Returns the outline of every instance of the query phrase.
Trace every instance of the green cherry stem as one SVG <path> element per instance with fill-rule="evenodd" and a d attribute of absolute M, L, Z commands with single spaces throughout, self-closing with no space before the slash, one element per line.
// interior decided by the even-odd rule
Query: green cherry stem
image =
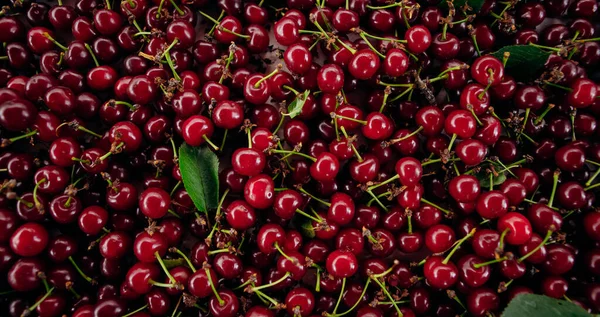
<path fill-rule="evenodd" d="M 344 293 L 346 282 L 346 278 L 343 278 L 342 280 L 342 284 L 341 289 L 339 294 L 338 299 L 335 306 L 332 314 L 335 315 L 336 313 Z"/>
<path fill-rule="evenodd" d="M 236 36 L 248 40 L 250 39 L 250 35 L 246 35 L 238 33 L 232 30 L 230 30 L 224 27 L 220 26 L 219 25 L 218 30 L 219 30 Z"/>
<path fill-rule="evenodd" d="M 177 253 L 179 255 L 184 259 L 189 267 L 192 271 L 194 274 L 196 271 L 196 269 L 190 260 L 186 255 L 186 254 L 177 248 L 176 247 L 172 247 L 168 250 L 171 252 Z"/>
<path fill-rule="evenodd" d="M 323 219 L 313 216 L 297 208 L 295 212 L 301 215 L 318 223 L 322 223 L 323 221 Z"/>
<path fill-rule="evenodd" d="M 449 210 L 445 209 L 434 203 L 422 197 L 420 201 L 424 203 L 432 206 L 438 209 L 443 212 L 447 215 L 451 214 L 451 212 Z"/>
<path fill-rule="evenodd" d="M 44 206 L 40 203 L 38 199 L 37 194 L 38 189 L 41 184 L 46 182 L 47 181 L 46 178 L 44 178 L 39 181 L 36 184 L 32 193 L 35 207 L 40 211 L 42 211 L 44 210 Z"/>
<path fill-rule="evenodd" d="M 170 55 L 170 51 L 179 41 L 176 37 L 171 44 L 165 50 L 160 60 L 164 57 L 166 60 L 173 74 L 175 79 L 178 81 L 182 80 L 181 79 L 177 72 L 176 72 L 174 63 L 173 62 Z"/>
<path fill-rule="evenodd" d="M 290 276 L 291 274 L 290 272 L 286 272 L 282 277 L 277 280 L 272 282 L 264 285 L 253 287 L 250 289 L 255 292 L 261 290 L 266 289 L 273 286 L 278 284 L 282 282 Z"/>
<path fill-rule="evenodd" d="M 369 277 L 369 279 L 374 281 L 375 283 L 379 285 L 381 289 L 386 295 L 389 298 L 395 309 L 398 317 L 403 317 L 403 315 L 401 311 L 397 305 L 393 298 L 387 289 L 385 285 L 376 278 Z"/>
<path fill-rule="evenodd" d="M 507 233 L 511 231 L 510 230 L 509 228 L 506 228 L 501 234 L 497 249 L 503 251 L 504 249 L 504 240 Z"/>
<path fill-rule="evenodd" d="M 353 55 L 357 53 L 356 49 L 353 48 L 349 46 L 341 40 L 338 38 L 337 37 L 337 42 L 341 45 Z"/>
<path fill-rule="evenodd" d="M 279 72 L 279 70 L 283 67 L 281 66 L 283 65 L 279 64 L 276 69 L 269 74 L 265 76 L 264 76 L 260 79 L 254 84 L 254 88 L 259 88 L 261 83 L 262 83 L 270 78 Z"/>
<path fill-rule="evenodd" d="M 478 269 L 486 266 L 504 261 L 508 259 L 508 258 L 509 257 L 506 256 L 502 257 L 485 262 L 479 263 L 472 264 L 473 268 Z"/>
<path fill-rule="evenodd" d="M 74 267 L 75 269 L 81 276 L 83 278 L 89 283 L 93 285 L 97 284 L 96 283 L 96 281 L 87 275 L 81 270 L 72 257 L 73 256 L 69 256 L 68 259 Z"/>
<path fill-rule="evenodd" d="M 270 150 L 270 152 L 278 154 L 291 154 L 300 156 L 308 159 L 314 162 L 316 162 L 316 158 L 313 157 L 309 155 L 299 152 L 292 151 L 286 150 L 282 150 L 272 149 L 274 150 Z"/>
<path fill-rule="evenodd" d="M 179 8 L 174 0 L 170 0 L 170 1 L 174 8 L 180 16 L 182 16 L 186 13 L 184 11 Z"/>
<path fill-rule="evenodd" d="M 53 43 L 62 50 L 67 52 L 68 48 L 60 43 L 52 37 L 49 33 L 45 32 L 43 34 L 44 38 L 45 37 Z"/>
<path fill-rule="evenodd" d="M 18 136 L 8 139 L 2 139 L 2 144 L 0 147 L 5 147 L 19 140 L 28 138 L 33 136 L 37 134 L 38 130 L 36 129 L 19 136 Z"/>
<path fill-rule="evenodd" d="M 154 254 L 161 267 L 171 282 L 171 283 L 175 284 L 177 282 L 173 276 L 171 275 L 157 250 Z"/>
<path fill-rule="evenodd" d="M 544 238 L 541 243 L 532 250 L 517 260 L 518 264 L 522 262 L 535 253 L 539 250 L 541 249 L 541 247 L 545 245 L 551 237 L 553 232 L 554 231 L 548 230 L 545 237 Z"/>
<path fill-rule="evenodd" d="M 215 20 L 211 18 L 211 19 L 213 22 L 217 21 L 216 22 L 215 24 L 214 22 L 212 27 L 210 30 L 207 34 L 207 36 L 212 36 L 216 28 L 220 23 L 221 20 L 224 16 L 226 11 L 222 10 L 218 18 Z"/>
<path fill-rule="evenodd" d="M 355 311 L 356 307 L 361 303 L 361 299 L 364 297 L 370 284 L 371 279 L 367 279 L 367 281 L 364 287 L 360 297 L 358 297 L 357 301 L 346 311 L 342 313 L 338 314 L 333 314 L 325 313 L 327 317 L 340 317 L 348 314 Z"/>
<path fill-rule="evenodd" d="M 335 113 L 336 112 L 332 112 L 331 115 L 332 118 L 335 119 L 337 118 L 346 120 L 362 124 L 363 125 L 367 125 L 367 121 L 363 120 L 361 120 L 345 116 L 340 115 Z"/>
<path fill-rule="evenodd" d="M 316 201 L 328 207 L 332 206 L 331 205 L 330 203 L 316 197 L 310 193 L 305 190 L 304 188 L 300 187 L 299 186 L 298 190 L 303 193 L 305 194 Z"/>
<path fill-rule="evenodd" d="M 442 262 L 443 264 L 447 264 L 456 251 L 460 248 L 461 244 L 463 243 L 474 235 L 476 231 L 476 229 L 474 228 L 464 237 L 458 241 L 454 247 Z"/>
<path fill-rule="evenodd" d="M 96 67 L 99 67 L 100 65 L 92 49 L 89 44 L 85 43 L 84 45 L 92 57 L 93 60 Z"/>
<path fill-rule="evenodd" d="M 42 303 L 51 295 L 54 290 L 54 287 L 53 287 L 49 289 L 44 296 L 43 296 L 36 302 L 31 306 L 25 309 L 21 315 L 21 317 L 25 317 L 28 316 Z"/>
<path fill-rule="evenodd" d="M 213 281 L 208 267 L 204 268 L 206 276 L 207 276 L 209 283 L 214 294 L 216 299 L 218 300 L 220 306 L 222 306 L 226 303 L 225 302 L 220 296 L 217 290 Z"/>
<path fill-rule="evenodd" d="M 557 187 L 559 178 L 560 172 L 561 171 L 557 170 L 553 173 L 553 185 L 550 197 L 547 205 L 552 208 L 553 203 Z"/>
<path fill-rule="evenodd" d="M 122 316 L 123 317 L 128 317 L 134 315 L 139 312 L 140 312 L 144 310 L 149 306 L 147 304 L 133 311 Z"/>

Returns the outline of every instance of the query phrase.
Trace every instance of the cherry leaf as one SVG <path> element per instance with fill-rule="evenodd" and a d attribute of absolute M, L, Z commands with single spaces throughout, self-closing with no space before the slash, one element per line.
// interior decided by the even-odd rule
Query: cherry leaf
<path fill-rule="evenodd" d="M 184 143 L 179 149 L 179 166 L 184 186 L 197 209 L 201 212 L 207 213 L 209 210 L 218 208 L 219 184 L 218 171 L 219 161 L 216 155 L 207 147 L 193 147 Z"/>
<path fill-rule="evenodd" d="M 506 52 L 510 53 L 505 68 L 506 69 L 505 73 L 508 73 L 518 81 L 529 81 L 535 79 L 543 68 L 551 53 L 545 51 L 530 45 L 514 45 L 510 46 L 506 46 L 491 54 L 492 55 L 502 61 Z"/>
<path fill-rule="evenodd" d="M 502 314 L 502 317 L 545 317 L 549 316 L 566 317 L 588 317 L 592 316 L 579 306 L 568 301 L 555 299 L 544 295 L 526 294 L 522 294 L 515 297 L 508 305 Z"/>
<path fill-rule="evenodd" d="M 294 100 L 289 104 L 288 109 L 288 117 L 293 118 L 300 114 L 310 92 L 311 91 L 307 90 L 304 93 L 300 94 L 298 94 Z"/>

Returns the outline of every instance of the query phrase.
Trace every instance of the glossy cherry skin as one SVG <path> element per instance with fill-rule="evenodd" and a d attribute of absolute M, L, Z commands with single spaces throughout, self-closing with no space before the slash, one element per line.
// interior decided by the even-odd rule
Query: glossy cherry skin
<path fill-rule="evenodd" d="M 485 316 L 489 312 L 497 310 L 500 304 L 500 300 L 498 295 L 496 291 L 488 288 L 483 287 L 475 290 L 467 296 L 467 307 L 469 312 L 474 316 Z"/>
<path fill-rule="evenodd" d="M 448 189 L 450 194 L 456 201 L 461 202 L 470 202 L 475 200 L 479 196 L 480 190 L 479 181 L 475 177 L 468 175 L 460 175 L 460 176 L 453 178 L 448 185 Z"/>
<path fill-rule="evenodd" d="M 284 53 L 284 60 L 289 70 L 294 73 L 299 74 L 303 74 L 307 72 L 311 67 L 313 58 L 309 51 L 307 46 L 302 43 L 295 43 L 289 46 L 288 46 Z"/>
<path fill-rule="evenodd" d="M 243 200 L 236 200 L 228 205 L 226 211 L 226 219 L 228 224 L 233 228 L 240 231 L 246 230 L 250 228 L 255 225 L 256 219 L 256 215 L 253 207 L 252 207 Z"/>
<path fill-rule="evenodd" d="M 164 236 L 160 232 L 155 232 L 151 234 L 145 231 L 143 231 L 136 236 L 133 245 L 133 250 L 136 257 L 140 262 L 149 263 L 155 262 L 157 258 L 156 252 L 158 256 L 162 257 L 166 254 L 168 247 L 168 243 Z"/>
<path fill-rule="evenodd" d="M 275 186 L 273 181 L 271 177 L 265 174 L 259 174 L 249 179 L 244 188 L 244 197 L 249 204 L 253 207 L 259 209 L 265 209 L 272 206 L 275 196 L 274 190 Z"/>
<path fill-rule="evenodd" d="M 11 248 L 15 254 L 25 257 L 29 257 L 34 256 L 42 252 L 46 247 L 48 243 L 48 233 L 45 227 L 36 223 L 26 223 L 15 230 L 10 239 L 10 244 Z"/>
<path fill-rule="evenodd" d="M 508 212 L 498 220 L 498 231 L 502 232 L 507 229 L 508 231 L 505 237 L 505 241 L 510 244 L 515 245 L 520 245 L 525 243 L 531 238 L 532 230 L 531 224 L 527 218 L 521 214 L 514 212 Z"/>
<path fill-rule="evenodd" d="M 407 46 L 409 50 L 414 54 L 419 54 L 424 52 L 428 49 L 432 42 L 431 34 L 427 28 L 421 25 L 415 25 L 408 29 L 405 33 L 404 37 L 407 41 Z"/>
<path fill-rule="evenodd" d="M 434 253 L 438 253 L 443 252 L 447 250 L 451 247 L 455 240 L 455 234 L 452 228 L 442 224 L 438 224 L 433 226 L 428 229 L 425 235 L 425 244 L 429 250 L 430 250 Z"/>
<path fill-rule="evenodd" d="M 491 271 L 489 266 L 484 266 L 477 268 L 474 267 L 474 264 L 484 263 L 486 261 L 481 258 L 475 255 L 465 255 L 457 261 L 458 270 L 460 279 L 468 285 L 469 287 L 476 288 L 483 286 L 487 282 L 491 276 Z"/>
<path fill-rule="evenodd" d="M 263 152 L 252 148 L 238 148 L 232 155 L 232 164 L 233 170 L 237 173 L 241 175 L 248 176 L 255 176 L 261 173 L 265 167 L 266 162 L 266 158 Z"/>
<path fill-rule="evenodd" d="M 0 109 L 0 125 L 7 130 L 16 132 L 25 130 L 33 124 L 37 115 L 37 110 L 33 104 L 26 100 L 22 99 L 17 99 L 13 100 L 10 100 L 3 103 Z"/>
<path fill-rule="evenodd" d="M 310 173 L 313 178 L 318 181 L 324 182 L 334 179 L 339 171 L 339 162 L 337 158 L 332 154 L 328 152 L 323 152 L 317 157 L 315 162 L 310 166 Z"/>
<path fill-rule="evenodd" d="M 214 295 L 212 296 L 209 301 L 208 307 L 211 314 L 215 316 L 228 317 L 232 317 L 236 316 L 240 307 L 239 301 L 235 293 L 229 290 L 223 289 L 218 291 L 220 298 L 225 302 L 222 306 Z"/>
<path fill-rule="evenodd" d="M 453 286 L 458 280 L 458 270 L 454 263 L 450 262 L 445 263 L 444 258 L 439 256 L 433 256 L 426 259 L 423 269 L 424 275 L 426 279 L 428 284 L 433 287 L 439 289 L 446 289 Z"/>
<path fill-rule="evenodd" d="M 141 212 L 148 217 L 152 219 L 157 219 L 161 218 L 166 215 L 170 206 L 171 201 L 169 193 L 162 189 L 158 188 L 148 188 L 140 194 L 139 200 L 138 204 Z"/>
<path fill-rule="evenodd" d="M 543 264 L 543 269 L 550 274 L 555 275 L 560 275 L 564 274 L 568 272 L 573 268 L 575 261 L 575 256 L 572 250 L 568 247 L 563 245 L 558 245 L 554 244 L 546 247 L 547 251 L 547 255 L 545 260 Z"/>
<path fill-rule="evenodd" d="M 508 210 L 509 204 L 509 200 L 502 192 L 495 190 L 487 192 L 483 193 L 478 197 L 476 205 L 476 209 L 480 216 L 487 219 L 494 219 L 503 216 Z"/>
<path fill-rule="evenodd" d="M 132 241 L 128 234 L 123 232 L 113 231 L 104 236 L 100 241 L 99 246 L 100 254 L 104 257 L 110 259 L 117 259 L 122 257 L 128 252 L 132 245 Z"/>
<path fill-rule="evenodd" d="M 44 264 L 37 258 L 22 258 L 16 261 L 8 271 L 7 276 L 7 281 L 10 287 L 15 290 L 21 292 L 25 292 L 34 290 L 42 285 L 42 281 L 38 274 L 44 271 Z"/>
<path fill-rule="evenodd" d="M 380 66 L 380 59 L 372 50 L 368 49 L 364 49 L 357 52 L 350 61 L 348 68 L 351 75 L 358 79 L 365 80 L 373 77 L 378 70 Z"/>
<path fill-rule="evenodd" d="M 315 301 L 313 293 L 310 290 L 303 287 L 299 287 L 292 290 L 287 294 L 285 299 L 287 314 L 294 315 L 303 317 L 310 316 L 315 306 Z"/>
<path fill-rule="evenodd" d="M 350 252 L 345 251 L 335 250 L 328 255 L 326 262 L 326 267 L 328 272 L 334 276 L 340 278 L 344 278 L 349 277 L 353 275 L 357 272 L 358 268 L 358 262 L 354 254 Z"/>
<path fill-rule="evenodd" d="M 205 143 L 205 138 L 210 139 L 214 131 L 214 127 L 212 121 L 208 118 L 204 116 L 200 115 L 193 115 L 186 120 L 183 124 L 182 131 L 182 135 L 186 143 L 192 146 L 198 146 Z"/>

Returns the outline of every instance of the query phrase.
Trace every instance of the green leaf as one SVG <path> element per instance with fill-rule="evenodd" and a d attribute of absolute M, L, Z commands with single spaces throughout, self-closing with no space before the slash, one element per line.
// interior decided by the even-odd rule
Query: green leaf
<path fill-rule="evenodd" d="M 207 147 L 193 147 L 184 143 L 179 149 L 179 166 L 184 186 L 197 209 L 201 212 L 207 213 L 211 209 L 216 209 L 218 205 L 219 195 L 218 167 L 219 163 L 217 156 Z"/>
<path fill-rule="evenodd" d="M 296 98 L 289 104 L 288 109 L 288 115 L 292 118 L 293 118 L 300 114 L 310 92 L 311 91 L 307 90 L 304 93 L 300 94 L 298 94 Z"/>
<path fill-rule="evenodd" d="M 568 301 L 560 300 L 541 295 L 529 294 L 522 294 L 515 297 L 508 305 L 502 314 L 502 317 L 546 317 L 550 316 L 557 317 L 588 317 L 592 314 L 587 313 L 584 309 Z"/>
<path fill-rule="evenodd" d="M 485 1 L 486 0 L 454 0 L 453 3 L 455 9 L 459 12 L 460 8 L 465 5 L 466 2 L 471 8 L 472 6 L 472 10 L 467 12 L 468 14 L 479 13 L 479 12 L 483 5 Z M 446 0 L 442 0 L 438 5 L 438 7 L 446 9 L 448 9 L 448 5 Z"/>
<path fill-rule="evenodd" d="M 535 79 L 539 73 L 544 67 L 544 65 L 551 54 L 536 47 L 529 45 L 514 45 L 510 46 L 506 46 L 491 54 L 500 60 L 503 60 L 504 52 L 509 52 L 510 54 L 505 67 L 508 73 L 509 73 L 518 81 L 527 81 Z"/>
<path fill-rule="evenodd" d="M 475 175 L 475 177 L 479 180 L 481 188 L 489 188 L 490 184 L 490 174 L 485 171 L 480 171 L 480 172 Z M 498 174 L 498 176 L 494 176 L 493 178 L 493 182 L 494 186 L 500 185 L 505 182 L 507 178 L 505 172 L 503 172 Z"/>

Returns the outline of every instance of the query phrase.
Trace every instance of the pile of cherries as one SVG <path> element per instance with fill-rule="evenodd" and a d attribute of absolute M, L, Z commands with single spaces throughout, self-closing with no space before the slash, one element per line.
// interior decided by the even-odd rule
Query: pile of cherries
<path fill-rule="evenodd" d="M 29 0 L 12 0 L 0 9 L 0 316 L 218 316 L 499 316 L 510 300 L 522 293 L 535 293 L 574 302 L 591 312 L 600 313 L 600 213 L 595 195 L 600 187 L 600 50 L 598 1 L 594 0 L 479 0 L 454 2 L 442 0 L 279 0 L 254 2 L 238 0 L 66 0 L 48 3 Z M 215 188 L 185 188 L 180 170 L 203 169 L 203 177 L 211 177 L 206 161 L 180 167 L 178 148 L 183 145 L 213 150 L 219 161 L 219 207 L 199 212 L 200 197 Z M 511 51 L 510 45 L 522 45 L 529 53 Z M 538 71 L 534 65 L 540 57 L 547 61 Z"/>

